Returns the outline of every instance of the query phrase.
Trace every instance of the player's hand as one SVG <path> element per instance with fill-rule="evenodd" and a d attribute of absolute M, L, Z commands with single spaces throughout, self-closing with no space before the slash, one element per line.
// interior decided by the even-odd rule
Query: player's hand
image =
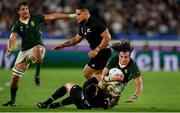
<path fill-rule="evenodd" d="M 110 77 L 108 76 L 104 76 L 103 79 L 104 82 L 107 83 L 111 81 Z"/>
<path fill-rule="evenodd" d="M 34 81 L 36 85 L 36 86 L 40 86 L 40 76 L 35 76 Z"/>
<path fill-rule="evenodd" d="M 94 49 L 95 50 L 91 50 L 88 54 L 89 58 L 94 58 L 98 53 L 98 51 Z"/>
<path fill-rule="evenodd" d="M 5 55 L 7 57 L 9 57 L 11 53 L 12 52 L 8 49 L 7 48 Z"/>
<path fill-rule="evenodd" d="M 125 102 L 128 103 L 134 103 L 138 100 L 138 96 L 134 95 L 133 96 L 133 97 L 127 101 Z"/>
<path fill-rule="evenodd" d="M 98 85 L 101 89 L 105 89 L 107 85 L 108 84 L 102 81 L 101 80 L 98 84 Z"/>
<path fill-rule="evenodd" d="M 64 48 L 64 44 L 57 44 L 53 46 L 52 50 L 56 50 Z"/>

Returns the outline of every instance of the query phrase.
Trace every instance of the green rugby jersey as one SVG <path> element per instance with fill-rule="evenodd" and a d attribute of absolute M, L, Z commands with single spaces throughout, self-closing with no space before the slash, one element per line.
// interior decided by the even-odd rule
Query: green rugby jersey
<path fill-rule="evenodd" d="M 25 24 L 23 23 L 19 20 L 14 24 L 12 28 L 12 32 L 15 32 L 22 38 L 21 49 L 23 51 L 27 50 L 33 47 L 38 44 L 43 45 L 42 38 L 41 40 L 42 30 L 42 24 L 44 21 L 44 16 L 41 14 L 34 14 L 36 15 L 31 15 L 30 19 L 29 20 L 28 24 Z"/>
<path fill-rule="evenodd" d="M 136 63 L 133 59 L 130 59 L 130 61 L 128 65 L 126 67 L 122 68 L 119 66 L 119 56 L 117 53 L 116 55 L 111 57 L 108 62 L 106 66 L 106 69 L 107 67 L 110 71 L 111 68 L 117 68 L 121 69 L 124 74 L 124 81 L 123 79 L 122 83 L 127 84 L 131 79 L 135 79 L 136 77 L 141 76 L 140 70 L 139 69 Z"/>

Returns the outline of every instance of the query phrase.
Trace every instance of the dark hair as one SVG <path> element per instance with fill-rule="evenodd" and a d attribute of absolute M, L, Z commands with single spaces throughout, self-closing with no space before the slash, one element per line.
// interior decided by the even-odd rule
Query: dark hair
<path fill-rule="evenodd" d="M 83 93 L 86 98 L 90 98 L 95 96 L 96 94 L 96 88 L 97 88 L 96 84 L 91 84 L 87 85 L 83 90 Z"/>
<path fill-rule="evenodd" d="M 115 51 L 119 53 L 119 52 L 123 51 L 121 52 L 130 52 L 130 54 L 133 50 L 135 48 L 132 46 L 131 45 L 129 41 L 123 40 L 119 42 L 117 42 L 112 44 L 111 48 Z"/>
<path fill-rule="evenodd" d="M 18 12 L 21 6 L 22 5 L 29 6 L 29 3 L 27 1 L 21 0 L 22 1 L 18 2 L 16 9 Z"/>

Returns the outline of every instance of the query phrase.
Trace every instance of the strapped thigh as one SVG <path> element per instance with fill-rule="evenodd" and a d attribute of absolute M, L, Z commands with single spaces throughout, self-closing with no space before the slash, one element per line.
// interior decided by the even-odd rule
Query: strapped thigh
<path fill-rule="evenodd" d="M 13 67 L 12 72 L 13 70 L 13 75 L 15 75 L 21 77 L 24 75 L 25 71 L 21 69 L 19 69 L 15 67 Z"/>

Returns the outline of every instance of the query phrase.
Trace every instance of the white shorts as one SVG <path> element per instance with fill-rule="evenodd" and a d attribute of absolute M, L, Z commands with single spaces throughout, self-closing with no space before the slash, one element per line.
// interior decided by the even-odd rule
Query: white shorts
<path fill-rule="evenodd" d="M 29 49 L 25 51 L 20 51 L 18 54 L 17 58 L 15 62 L 15 65 L 22 62 L 24 59 L 26 63 L 29 64 L 31 60 L 33 64 L 34 62 L 32 59 L 33 55 L 34 57 L 33 52 L 33 48 L 32 48 L 30 49 Z M 42 60 L 44 58 L 45 52 L 45 48 L 42 46 L 41 46 L 43 50 L 42 53 Z"/>
<path fill-rule="evenodd" d="M 31 62 L 34 63 L 36 62 L 34 61 L 33 60 L 33 55 L 34 57 L 33 52 L 33 48 L 35 47 L 32 48 L 25 51 L 21 51 L 19 52 L 16 60 L 14 66 L 12 70 L 13 70 L 13 75 L 15 75 L 21 77 L 24 75 L 25 71 L 24 69 L 24 71 L 20 69 L 16 68 L 16 64 L 18 64 L 22 62 L 23 61 L 25 61 L 26 65 L 27 63 L 27 68 Z M 42 60 L 44 57 L 45 53 L 45 49 L 42 45 L 41 48 L 43 49 L 41 55 L 42 53 Z"/>

